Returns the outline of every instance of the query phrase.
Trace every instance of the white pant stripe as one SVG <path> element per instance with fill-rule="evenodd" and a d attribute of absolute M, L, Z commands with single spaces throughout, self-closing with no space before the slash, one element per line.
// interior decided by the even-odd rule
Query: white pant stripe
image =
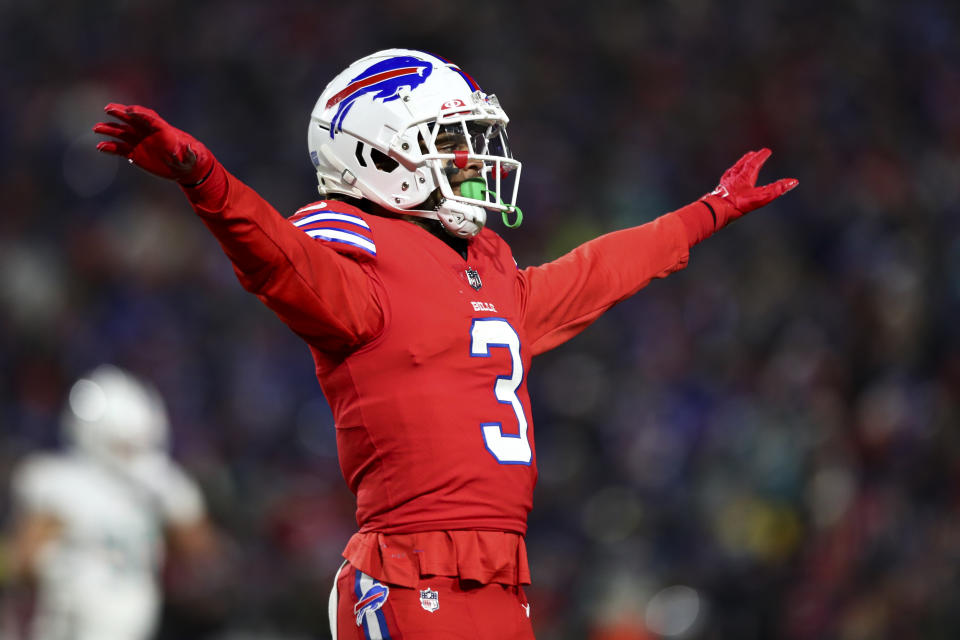
<path fill-rule="evenodd" d="M 340 575 L 347 563 L 345 560 L 336 573 L 333 582 L 333 587 L 330 594 L 328 602 L 328 616 L 331 632 L 332 640 L 337 640 L 337 622 L 338 600 L 338 580 Z"/>

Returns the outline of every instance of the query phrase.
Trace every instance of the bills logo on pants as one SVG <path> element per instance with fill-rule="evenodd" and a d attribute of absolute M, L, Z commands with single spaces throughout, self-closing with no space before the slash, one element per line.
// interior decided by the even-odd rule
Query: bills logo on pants
<path fill-rule="evenodd" d="M 389 588 L 361 571 L 355 571 L 355 592 L 358 600 L 354 608 L 354 613 L 356 617 L 356 624 L 364 630 L 364 635 L 367 640 L 390 640 L 391 638 L 382 608 L 389 596 Z"/>
<path fill-rule="evenodd" d="M 389 594 L 389 588 L 385 585 L 374 581 L 372 586 L 363 592 L 358 602 L 354 607 L 354 613 L 356 617 L 357 626 L 361 626 L 367 614 L 374 612 L 380 609 L 386 601 Z"/>

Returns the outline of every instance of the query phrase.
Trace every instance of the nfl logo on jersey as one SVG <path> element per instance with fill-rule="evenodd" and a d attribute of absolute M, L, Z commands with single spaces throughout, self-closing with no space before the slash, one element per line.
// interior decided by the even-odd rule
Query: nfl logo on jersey
<path fill-rule="evenodd" d="M 429 612 L 437 611 L 439 607 L 438 592 L 429 588 L 428 589 L 420 591 L 420 600 L 422 608 Z"/>
<path fill-rule="evenodd" d="M 479 290 L 482 286 L 482 282 L 479 274 L 473 267 L 468 267 L 465 272 L 469 283 L 475 290 Z"/>

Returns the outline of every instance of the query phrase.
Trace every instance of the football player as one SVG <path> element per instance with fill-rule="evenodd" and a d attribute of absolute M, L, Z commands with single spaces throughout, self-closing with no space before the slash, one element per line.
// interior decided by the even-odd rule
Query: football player
<path fill-rule="evenodd" d="M 16 517 L 11 543 L 13 576 L 34 585 L 37 603 L 29 637 L 35 640 L 145 640 L 153 635 L 157 624 L 161 596 L 157 573 L 164 555 L 164 535 L 179 549 L 199 558 L 215 553 L 215 535 L 207 519 L 201 494 L 194 482 L 167 454 L 168 421 L 160 395 L 130 374 L 114 366 L 102 365 L 72 385 L 62 422 L 69 449 L 62 453 L 33 454 L 19 464 L 11 477 Z"/>
<path fill-rule="evenodd" d="M 223 167 L 207 147 L 145 107 L 109 104 L 105 112 L 116 120 L 96 124 L 94 131 L 109 137 L 97 147 L 180 185 L 199 217 L 218 239 L 244 287 L 272 309 L 310 348 L 320 385 L 334 413 L 340 463 L 347 485 L 356 495 L 358 532 L 349 540 L 329 603 L 334 638 L 531 638 L 530 607 L 521 588 L 530 581 L 524 538 L 537 473 L 533 426 L 526 381 L 533 357 L 569 340 L 615 304 L 636 293 L 650 281 L 686 267 L 690 248 L 738 217 L 773 200 L 798 184 L 791 178 L 756 187 L 758 173 L 770 150 L 750 151 L 723 175 L 715 191 L 646 225 L 606 234 L 541 267 L 518 268 L 507 242 L 485 225 L 488 212 L 501 214 L 507 227 L 518 225 L 522 215 L 516 201 L 521 163 L 512 155 L 506 132 L 508 117 L 497 99 L 451 61 L 421 51 L 391 48 L 350 63 L 321 93 L 308 124 L 308 145 L 322 197 L 286 218 Z"/>

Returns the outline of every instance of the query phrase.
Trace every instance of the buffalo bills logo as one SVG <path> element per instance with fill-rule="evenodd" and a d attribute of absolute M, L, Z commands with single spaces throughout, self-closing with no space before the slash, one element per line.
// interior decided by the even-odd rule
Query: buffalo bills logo
<path fill-rule="evenodd" d="M 376 611 L 382 607 L 388 598 L 389 592 L 389 588 L 385 585 L 375 582 L 363 595 L 354 607 L 354 612 L 356 616 L 356 622 L 359 627 L 362 624 L 365 614 Z"/>
<path fill-rule="evenodd" d="M 374 93 L 373 98 L 387 102 L 397 99 L 401 88 L 406 87 L 412 90 L 424 83 L 434 68 L 431 63 L 409 56 L 400 56 L 378 62 L 351 80 L 347 86 L 329 99 L 326 104 L 327 109 L 340 105 L 331 122 L 330 137 L 334 137 L 335 132 L 342 129 L 342 122 L 356 100 L 367 94 Z"/>

